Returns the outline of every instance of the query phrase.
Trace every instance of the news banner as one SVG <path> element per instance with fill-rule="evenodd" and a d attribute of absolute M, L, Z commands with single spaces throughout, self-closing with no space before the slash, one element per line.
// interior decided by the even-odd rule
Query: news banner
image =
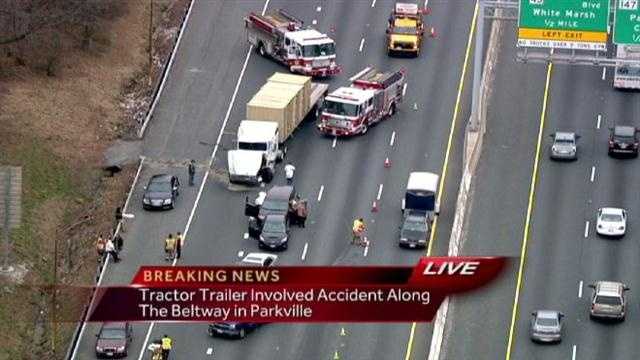
<path fill-rule="evenodd" d="M 448 296 L 475 290 L 489 283 L 499 275 L 508 259 L 501 257 L 423 257 L 415 266 L 309 267 L 282 266 L 269 268 L 188 266 L 184 267 L 141 267 L 129 285 L 98 288 L 96 299 L 89 312 L 89 321 L 148 321 L 203 322 L 232 321 L 237 322 L 401 322 L 406 321 L 427 322 L 432 320 L 443 300 Z"/>

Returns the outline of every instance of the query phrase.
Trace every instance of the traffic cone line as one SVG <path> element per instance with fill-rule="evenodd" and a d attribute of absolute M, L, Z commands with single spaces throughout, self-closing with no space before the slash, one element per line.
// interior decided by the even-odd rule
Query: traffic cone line
<path fill-rule="evenodd" d="M 387 157 L 384 162 L 384 166 L 385 168 L 389 168 L 391 167 L 391 163 L 388 157 Z"/>

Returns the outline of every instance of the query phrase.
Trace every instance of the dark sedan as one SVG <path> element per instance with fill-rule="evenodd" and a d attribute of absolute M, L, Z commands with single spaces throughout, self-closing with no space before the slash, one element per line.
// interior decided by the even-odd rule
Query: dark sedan
<path fill-rule="evenodd" d="M 280 249 L 286 250 L 288 248 L 289 234 L 289 225 L 285 215 L 267 215 L 259 238 L 259 247 L 273 250 Z"/>
<path fill-rule="evenodd" d="M 539 310 L 532 313 L 530 335 L 533 342 L 560 342 L 562 337 L 562 320 L 564 316 L 561 312 L 552 310 Z"/>
<path fill-rule="evenodd" d="M 616 126 L 610 130 L 608 146 L 608 155 L 625 155 L 634 157 L 638 157 L 639 144 L 636 127 L 631 126 Z"/>
<path fill-rule="evenodd" d="M 159 174 L 151 177 L 148 184 L 145 188 L 145 192 L 143 196 L 143 209 L 173 209 L 177 198 L 179 194 L 179 182 L 176 176 L 165 174 Z"/>
<path fill-rule="evenodd" d="M 208 327 L 208 334 L 213 337 L 213 336 L 230 337 L 243 339 L 246 335 L 246 334 L 258 328 L 261 324 L 255 323 L 224 322 L 217 322 L 219 323 L 210 324 Z"/>
<path fill-rule="evenodd" d="M 128 352 L 128 347 L 132 339 L 132 329 L 130 324 L 126 322 L 112 322 L 108 323 L 103 323 L 99 333 L 96 335 L 97 339 L 95 347 L 96 355 L 99 358 L 117 358 L 126 357 Z"/>
<path fill-rule="evenodd" d="M 399 245 L 404 247 L 417 248 L 419 247 L 424 248 L 427 244 L 427 237 L 429 232 L 426 215 L 425 213 L 408 212 L 405 216 L 402 226 L 400 228 L 400 234 Z"/>

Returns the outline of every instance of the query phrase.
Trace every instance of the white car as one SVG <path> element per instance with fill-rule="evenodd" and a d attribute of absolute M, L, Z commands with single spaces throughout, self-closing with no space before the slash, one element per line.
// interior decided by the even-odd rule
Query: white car
<path fill-rule="evenodd" d="M 265 267 L 272 266 L 276 261 L 279 256 L 271 254 L 265 253 L 260 253 L 256 252 L 254 253 L 250 253 L 245 256 L 239 263 L 239 265 L 250 266 L 260 266 Z"/>
<path fill-rule="evenodd" d="M 597 218 L 596 231 L 599 235 L 608 236 L 624 236 L 626 229 L 626 223 L 627 217 L 626 210 L 618 208 L 612 208 L 607 207 L 603 208 L 600 208 L 597 213 Z"/>

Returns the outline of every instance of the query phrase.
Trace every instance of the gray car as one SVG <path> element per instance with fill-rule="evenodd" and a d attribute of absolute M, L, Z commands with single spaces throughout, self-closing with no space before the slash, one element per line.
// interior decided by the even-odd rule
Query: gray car
<path fill-rule="evenodd" d="M 598 281 L 588 286 L 593 289 L 591 301 L 590 318 L 609 319 L 624 321 L 626 310 L 626 305 L 625 292 L 629 290 L 629 287 L 623 283 L 615 281 Z"/>
<path fill-rule="evenodd" d="M 560 342 L 562 337 L 562 319 L 564 318 L 564 314 L 558 311 L 552 310 L 540 310 L 532 312 L 532 316 L 530 330 L 530 336 L 533 342 Z"/>
<path fill-rule="evenodd" d="M 550 135 L 553 139 L 550 155 L 551 159 L 558 160 L 577 160 L 577 140 L 581 137 L 572 132 L 556 132 Z"/>

